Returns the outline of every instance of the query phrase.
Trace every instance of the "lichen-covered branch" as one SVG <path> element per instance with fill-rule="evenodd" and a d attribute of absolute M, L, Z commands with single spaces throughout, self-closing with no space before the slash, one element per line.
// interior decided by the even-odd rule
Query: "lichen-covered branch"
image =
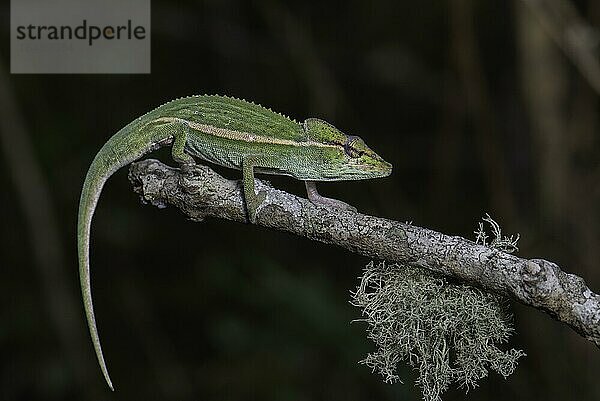
<path fill-rule="evenodd" d="M 546 312 L 557 320 L 567 324 L 581 335 L 600 347 L 600 297 L 589 289 L 582 278 L 565 272 L 555 263 L 541 259 L 523 259 L 457 236 L 451 236 L 408 224 L 349 211 L 329 209 L 315 205 L 306 199 L 272 188 L 267 182 L 257 180 L 257 189 L 265 195 L 263 203 L 257 210 L 257 224 L 341 247 L 356 253 L 377 259 L 422 267 L 505 296 Z M 198 221 L 211 217 L 243 222 L 247 221 L 240 182 L 223 178 L 208 167 L 199 165 L 187 175 L 156 160 L 145 160 L 131 165 L 129 176 L 135 190 L 147 202 L 159 207 L 175 205 L 193 220 Z"/>

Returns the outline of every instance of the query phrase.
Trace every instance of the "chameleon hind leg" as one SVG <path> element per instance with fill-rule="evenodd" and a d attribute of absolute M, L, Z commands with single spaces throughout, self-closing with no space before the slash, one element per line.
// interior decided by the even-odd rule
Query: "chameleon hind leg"
<path fill-rule="evenodd" d="M 256 195 L 255 186 L 254 167 L 268 167 L 268 164 L 263 157 L 259 156 L 247 155 L 242 160 L 242 172 L 244 196 L 249 221 L 253 224 L 256 222 L 256 211 L 258 207 L 264 200 L 265 195 L 262 192 Z"/>
<path fill-rule="evenodd" d="M 171 153 L 173 160 L 179 164 L 182 171 L 185 173 L 189 172 L 190 168 L 196 164 L 194 158 L 190 155 L 185 152 L 185 146 L 187 141 L 189 130 L 189 126 L 186 122 L 177 123 L 178 125 L 173 132 L 174 140 L 171 149 Z"/>
<path fill-rule="evenodd" d="M 312 203 L 329 207 L 330 207 L 357 212 L 356 208 L 342 201 L 335 199 L 325 197 L 319 194 L 316 187 L 316 183 L 313 181 L 305 181 L 308 198 Z"/>

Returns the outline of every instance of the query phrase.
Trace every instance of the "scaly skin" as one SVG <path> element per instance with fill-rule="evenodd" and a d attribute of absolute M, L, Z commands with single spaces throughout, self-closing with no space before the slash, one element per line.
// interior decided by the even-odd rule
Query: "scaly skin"
<path fill-rule="evenodd" d="M 172 145 L 172 157 L 184 170 L 194 164 L 194 157 L 229 168 L 242 170 L 245 200 L 250 223 L 254 223 L 260 200 L 254 190 L 254 172 L 289 176 L 305 181 L 309 198 L 313 202 L 335 207 L 350 208 L 347 204 L 337 200 L 323 197 L 318 194 L 314 181 L 333 181 L 367 179 L 388 176 L 393 167 L 374 152 L 358 137 L 346 135 L 328 123 L 317 119 L 308 119 L 302 124 L 256 104 L 229 97 L 204 95 L 182 98 L 166 103 L 133 121 L 110 138 L 97 154 L 88 170 L 81 194 L 78 219 L 78 247 L 80 279 L 84 305 L 91 337 L 101 370 L 110 388 L 114 390 L 104 359 L 95 320 L 90 282 L 89 246 L 92 217 L 104 184 L 115 171 L 148 153 L 163 146 Z"/>

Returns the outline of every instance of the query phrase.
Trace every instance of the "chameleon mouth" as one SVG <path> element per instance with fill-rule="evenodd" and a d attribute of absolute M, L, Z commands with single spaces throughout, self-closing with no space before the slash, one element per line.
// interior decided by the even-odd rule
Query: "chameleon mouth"
<path fill-rule="evenodd" d="M 352 171 L 348 173 L 346 179 L 351 180 L 356 180 L 374 178 L 381 178 L 389 176 L 392 172 L 393 167 L 390 163 L 383 161 L 379 163 L 373 164 L 362 164 L 355 167 Z"/>
<path fill-rule="evenodd" d="M 393 167 L 392 164 L 386 161 L 379 155 L 373 152 L 372 158 L 377 162 L 370 165 L 372 171 L 378 173 L 378 177 L 385 177 L 389 176 L 392 172 Z"/>
<path fill-rule="evenodd" d="M 378 155 L 374 155 L 373 159 L 375 159 L 377 163 L 369 163 L 364 165 L 366 171 L 379 174 L 383 177 L 388 176 L 391 174 L 393 167 L 391 163 L 389 163 L 379 156 Z"/>
<path fill-rule="evenodd" d="M 382 160 L 382 163 L 375 168 L 374 167 L 374 171 L 379 173 L 380 175 L 377 176 L 381 177 L 386 177 L 392 174 L 393 166 L 389 163 Z"/>

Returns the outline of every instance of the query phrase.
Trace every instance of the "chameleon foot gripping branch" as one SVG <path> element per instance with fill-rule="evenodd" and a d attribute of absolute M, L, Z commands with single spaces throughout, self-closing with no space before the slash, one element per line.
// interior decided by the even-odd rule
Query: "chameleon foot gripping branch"
<path fill-rule="evenodd" d="M 340 201 L 319 196 L 314 181 L 360 180 L 389 176 L 393 167 L 369 148 L 361 138 L 345 134 L 327 122 L 312 117 L 300 123 L 264 107 L 247 101 L 223 96 L 203 95 L 177 99 L 162 105 L 131 122 L 108 140 L 95 157 L 87 173 L 81 195 L 78 218 L 78 251 L 80 280 L 85 311 L 92 340 L 101 370 L 110 388 L 114 390 L 103 355 L 93 309 L 90 278 L 89 247 L 92 217 L 104 184 L 114 172 L 158 148 L 171 145 L 173 159 L 184 169 L 194 163 L 194 158 L 242 171 L 245 203 L 249 222 L 254 223 L 260 199 L 255 192 L 254 173 L 285 175 L 307 182 L 307 192 L 311 201 L 325 206 L 346 208 L 350 206 Z"/>

